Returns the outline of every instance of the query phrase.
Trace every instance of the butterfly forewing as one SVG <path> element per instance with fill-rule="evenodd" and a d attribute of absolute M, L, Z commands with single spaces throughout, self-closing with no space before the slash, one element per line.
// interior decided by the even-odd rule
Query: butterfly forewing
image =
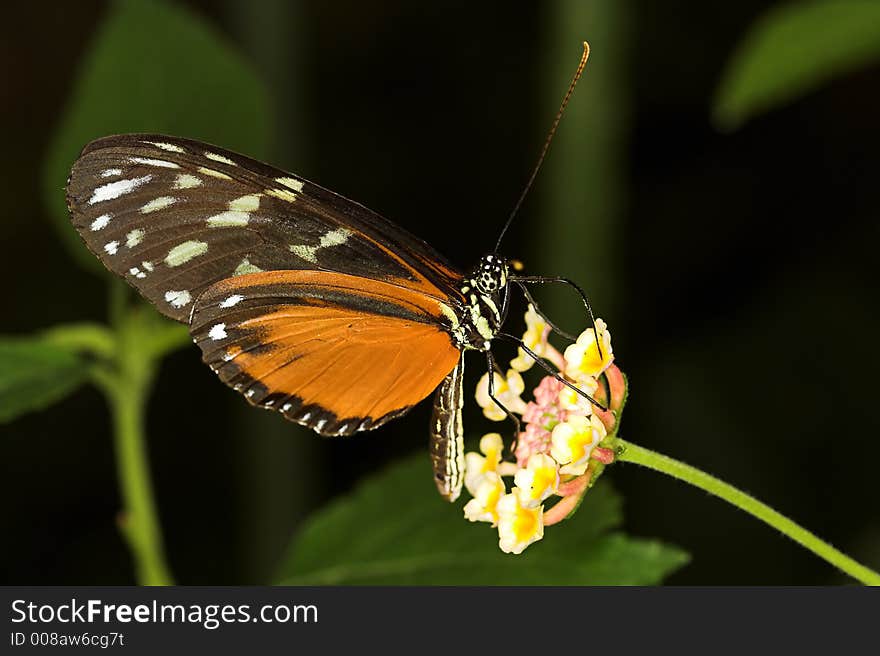
<path fill-rule="evenodd" d="M 444 311 L 437 299 L 395 285 L 332 272 L 308 271 L 281 271 L 242 275 L 213 285 L 196 301 L 191 324 L 192 335 L 203 352 L 204 361 L 228 384 L 245 395 L 251 403 L 281 411 L 287 418 L 327 435 L 345 435 L 377 426 L 403 413 L 432 392 L 461 357 L 444 328 Z"/>
<path fill-rule="evenodd" d="M 210 285 L 225 279 L 254 272 L 284 270 L 322 270 L 389 282 L 437 299 L 456 297 L 460 275 L 427 244 L 360 205 L 298 177 L 229 151 L 190 140 L 157 135 L 124 135 L 100 139 L 88 145 L 74 165 L 68 183 L 67 198 L 74 224 L 89 247 L 109 269 L 125 278 L 166 315 L 180 321 L 188 321 L 194 302 Z"/>

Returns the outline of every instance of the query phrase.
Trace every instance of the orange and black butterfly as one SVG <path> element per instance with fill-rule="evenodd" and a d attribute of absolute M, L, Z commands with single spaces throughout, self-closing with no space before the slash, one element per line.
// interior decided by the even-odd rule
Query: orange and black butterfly
<path fill-rule="evenodd" d="M 489 346 L 499 333 L 507 312 L 511 282 L 545 282 L 551 279 L 516 277 L 508 260 L 495 253 L 485 255 L 471 272 L 463 275 L 423 241 L 366 208 L 306 180 L 241 155 L 196 141 L 162 135 L 130 134 L 102 138 L 88 144 L 74 164 L 67 184 L 67 203 L 76 230 L 107 268 L 124 278 L 165 315 L 187 325 L 206 362 L 226 384 L 243 394 L 254 405 L 272 410 L 323 435 L 346 435 L 373 429 L 403 414 L 437 388 L 431 427 L 431 454 L 439 492 L 452 501 L 459 495 L 463 481 L 462 408 L 463 352 L 472 349 L 485 352 L 491 371 L 494 367 Z"/>

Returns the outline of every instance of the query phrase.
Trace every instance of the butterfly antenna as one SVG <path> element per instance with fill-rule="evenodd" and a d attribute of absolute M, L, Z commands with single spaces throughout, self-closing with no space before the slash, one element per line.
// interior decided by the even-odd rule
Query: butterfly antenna
<path fill-rule="evenodd" d="M 578 81 L 583 73 L 590 51 L 589 43 L 583 41 L 583 53 L 577 69 L 565 95 L 544 144 L 538 159 L 532 171 L 529 179 L 511 212 L 502 230 L 496 243 L 495 250 L 497 252 L 503 237 L 517 214 L 523 202 L 531 188 L 544 160 L 566 107 Z"/>

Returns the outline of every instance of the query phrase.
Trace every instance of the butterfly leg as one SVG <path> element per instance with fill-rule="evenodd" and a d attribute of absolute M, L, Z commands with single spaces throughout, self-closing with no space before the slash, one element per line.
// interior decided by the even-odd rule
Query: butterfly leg
<path fill-rule="evenodd" d="M 577 291 L 586 309 L 592 325 L 594 328 L 594 335 L 600 358 L 604 357 L 602 351 L 595 328 L 595 318 L 588 298 L 584 290 L 573 281 L 567 278 L 561 277 L 527 276 L 517 276 L 510 279 L 518 283 L 535 283 L 539 284 L 552 283 L 562 283 L 571 287 Z M 524 286 L 520 285 L 521 289 Z"/>
<path fill-rule="evenodd" d="M 524 343 L 521 339 L 506 333 L 500 332 L 495 336 L 504 338 L 515 343 L 541 367 L 557 380 L 574 391 L 579 395 L 587 400 L 592 404 L 602 410 L 607 411 L 607 407 L 596 400 L 588 394 L 564 378 L 549 364 L 527 346 Z M 490 386 L 490 398 L 491 396 L 491 384 Z"/>
<path fill-rule="evenodd" d="M 488 373 L 488 393 L 489 397 L 507 416 L 515 424 L 515 430 L 513 443 L 514 447 L 519 437 L 521 430 L 521 425 L 519 419 L 502 403 L 495 397 L 494 382 L 494 376 L 496 369 L 494 357 L 489 349 L 486 353 Z"/>
<path fill-rule="evenodd" d="M 565 331 L 560 328 L 550 320 L 546 314 L 542 311 L 537 303 L 532 296 L 525 284 L 516 279 L 516 284 L 521 290 L 527 302 L 533 307 L 535 311 L 550 327 L 556 333 L 568 340 L 574 342 L 576 337 Z"/>

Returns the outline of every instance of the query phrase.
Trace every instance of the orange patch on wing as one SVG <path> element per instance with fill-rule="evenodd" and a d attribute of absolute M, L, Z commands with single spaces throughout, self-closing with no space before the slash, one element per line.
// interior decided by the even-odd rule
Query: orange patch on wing
<path fill-rule="evenodd" d="M 437 297 L 431 296 L 407 286 L 402 286 L 395 283 L 326 271 L 314 270 L 287 270 L 262 272 L 238 276 L 221 281 L 211 288 L 212 296 L 237 293 L 247 294 L 249 289 L 270 285 L 289 286 L 293 292 L 305 288 L 314 288 L 354 293 L 363 298 L 371 299 L 378 302 L 390 303 L 404 309 L 424 315 L 426 319 L 439 319 L 443 317 Z"/>
<path fill-rule="evenodd" d="M 207 362 L 225 382 L 239 390 L 253 403 L 281 410 L 287 417 L 325 434 L 347 434 L 379 425 L 427 397 L 456 365 L 462 355 L 441 323 L 447 320 L 437 299 L 395 284 L 325 271 L 270 271 L 243 275 L 214 284 L 198 300 L 190 326 Z M 225 305 L 234 296 L 236 302 Z"/>
<path fill-rule="evenodd" d="M 272 349 L 240 352 L 234 358 L 236 367 L 266 387 L 269 394 L 282 393 L 299 398 L 304 405 L 317 405 L 333 413 L 339 421 L 357 418 L 380 418 L 395 411 L 414 405 L 430 394 L 457 363 L 461 353 L 452 344 L 448 335 L 433 325 L 374 315 L 366 315 L 339 308 L 291 305 L 242 324 L 241 328 L 257 330 L 261 344 L 271 345 Z"/>

